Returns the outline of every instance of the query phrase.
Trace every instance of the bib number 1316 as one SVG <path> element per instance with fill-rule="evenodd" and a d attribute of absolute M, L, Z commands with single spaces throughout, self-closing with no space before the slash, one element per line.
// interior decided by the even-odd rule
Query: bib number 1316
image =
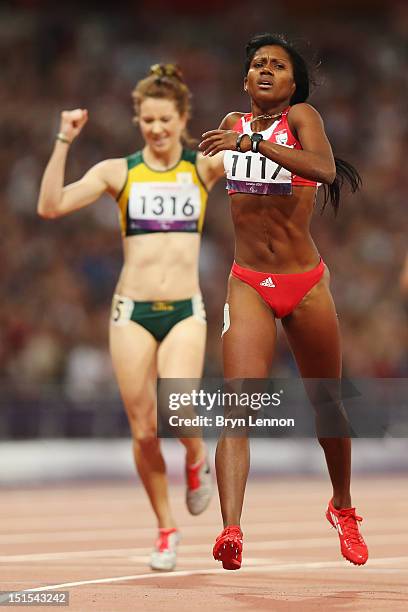
<path fill-rule="evenodd" d="M 131 191 L 129 199 L 129 216 L 133 219 L 144 219 L 181 220 L 191 220 L 198 219 L 200 211 L 200 199 L 198 186 L 193 184 L 183 185 L 172 183 L 166 184 L 164 183 L 148 184 L 139 183 L 134 185 Z"/>
<path fill-rule="evenodd" d="M 152 198 L 152 202 L 148 202 L 147 196 L 140 196 L 141 204 L 141 215 L 145 216 L 149 209 L 154 216 L 159 216 L 164 215 L 165 211 L 174 217 L 179 213 L 186 217 L 191 217 L 194 213 L 194 207 L 190 197 L 183 204 L 183 201 L 177 201 L 177 196 L 169 196 L 169 200 L 167 203 L 165 198 L 161 195 L 157 195 Z"/>

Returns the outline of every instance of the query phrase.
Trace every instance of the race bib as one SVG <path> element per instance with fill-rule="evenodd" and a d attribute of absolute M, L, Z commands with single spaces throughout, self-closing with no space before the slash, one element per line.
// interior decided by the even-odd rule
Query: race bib
<path fill-rule="evenodd" d="M 290 194 L 292 191 L 292 176 L 291 172 L 261 154 L 252 152 L 240 153 L 235 151 L 227 150 L 224 155 L 224 163 L 227 180 L 227 189 L 240 192 L 264 195 L 273 194 Z"/>
<path fill-rule="evenodd" d="M 128 324 L 131 319 L 132 314 L 134 306 L 134 303 L 132 299 L 116 294 L 114 294 L 112 303 L 111 312 L 111 321 L 114 325 L 123 326 Z"/>
<path fill-rule="evenodd" d="M 231 322 L 230 319 L 230 314 L 229 305 L 227 302 L 224 306 L 224 316 L 221 337 L 229 330 Z"/>
<path fill-rule="evenodd" d="M 167 183 L 162 182 L 150 183 L 134 183 L 131 188 L 128 207 L 129 225 L 130 230 L 167 232 L 171 231 L 182 232 L 197 232 L 201 208 L 201 203 L 199 187 L 191 182 L 181 180 L 177 182 Z"/>

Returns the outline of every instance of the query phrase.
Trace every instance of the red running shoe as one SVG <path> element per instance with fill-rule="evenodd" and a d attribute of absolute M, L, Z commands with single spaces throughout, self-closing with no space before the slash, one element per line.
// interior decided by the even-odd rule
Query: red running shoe
<path fill-rule="evenodd" d="M 205 457 L 193 466 L 186 466 L 186 478 L 187 482 L 186 499 L 186 504 L 189 512 L 193 515 L 197 515 L 202 513 L 206 509 L 210 502 L 212 494 L 212 481 L 209 462 L 207 457 Z"/>
<path fill-rule="evenodd" d="M 367 546 L 360 532 L 358 523 L 362 521 L 362 517 L 356 515 L 354 507 L 337 510 L 333 505 L 331 499 L 326 513 L 326 518 L 337 531 L 339 536 L 341 547 L 341 552 L 344 558 L 356 565 L 364 565 L 368 558 L 368 551 Z"/>
<path fill-rule="evenodd" d="M 242 532 L 239 526 L 233 525 L 225 528 L 217 538 L 213 550 L 214 560 L 221 561 L 224 569 L 231 570 L 238 570 L 241 566 L 242 560 L 243 538 Z"/>

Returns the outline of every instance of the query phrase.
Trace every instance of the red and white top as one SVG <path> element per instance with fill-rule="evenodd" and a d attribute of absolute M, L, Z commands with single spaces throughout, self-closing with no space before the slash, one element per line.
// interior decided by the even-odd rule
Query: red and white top
<path fill-rule="evenodd" d="M 224 156 L 224 164 L 227 180 L 228 194 L 239 193 L 246 193 L 264 195 L 291 195 L 293 186 L 310 186 L 319 187 L 319 183 L 294 175 L 289 171 L 261 154 L 252 152 L 240 153 L 236 151 L 226 150 Z M 265 140 L 270 142 L 300 150 L 302 149 L 300 142 L 295 138 L 289 127 L 287 116 L 291 107 L 289 106 L 283 111 L 281 116 L 266 130 L 260 132 Z M 238 120 L 232 129 L 237 132 L 252 135 L 251 122 L 253 118 L 252 113 L 247 113 Z"/>

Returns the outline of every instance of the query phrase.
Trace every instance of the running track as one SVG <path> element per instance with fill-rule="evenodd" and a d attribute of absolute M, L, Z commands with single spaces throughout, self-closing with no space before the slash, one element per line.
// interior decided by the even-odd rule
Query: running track
<path fill-rule="evenodd" d="M 152 573 L 146 565 L 155 534 L 153 519 L 142 489 L 134 484 L 82 484 L 53 488 L 0 491 L 0 520 L 1 541 L 0 564 L 0 589 L 13 591 L 43 587 L 70 591 L 70 612 L 164 611 L 265 611 L 388 610 L 408 610 L 408 496 L 407 477 L 368 476 L 354 479 L 354 495 L 358 510 L 364 517 L 363 532 L 370 546 L 370 559 L 365 567 L 353 567 L 340 556 L 337 535 L 323 516 L 330 488 L 326 480 L 289 477 L 259 481 L 251 480 L 248 486 L 243 524 L 245 540 L 243 569 L 235 572 L 224 571 L 211 557 L 211 546 L 220 526 L 217 496 L 202 517 L 190 517 L 184 505 L 184 489 L 178 485 L 171 488 L 173 508 L 183 530 L 177 570 L 171 573 Z"/>

